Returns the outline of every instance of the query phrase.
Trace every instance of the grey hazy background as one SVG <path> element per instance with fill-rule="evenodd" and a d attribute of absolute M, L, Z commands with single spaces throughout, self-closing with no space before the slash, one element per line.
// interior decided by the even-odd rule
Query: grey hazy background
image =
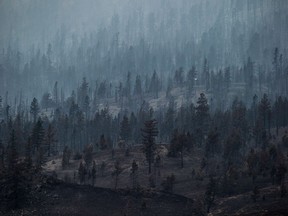
<path fill-rule="evenodd" d="M 52 87 L 55 81 L 59 81 L 65 92 L 69 92 L 81 82 L 82 76 L 93 82 L 98 79 L 107 79 L 113 82 L 124 79 L 128 71 L 132 72 L 132 76 L 150 74 L 155 70 L 159 73 L 162 80 L 166 83 L 166 76 L 173 73 L 177 68 L 182 67 L 187 71 L 193 64 L 200 70 L 203 64 L 204 58 L 208 58 L 210 70 L 217 70 L 229 66 L 241 67 L 250 56 L 256 67 L 268 73 L 272 70 L 272 61 L 274 49 L 278 47 L 285 58 L 288 45 L 288 5 L 287 0 L 163 0 L 45 0 L 0 0 L 0 72 L 1 84 L 0 91 L 3 96 L 8 91 L 15 94 L 21 89 L 29 95 L 38 95 L 38 92 L 49 91 Z"/>

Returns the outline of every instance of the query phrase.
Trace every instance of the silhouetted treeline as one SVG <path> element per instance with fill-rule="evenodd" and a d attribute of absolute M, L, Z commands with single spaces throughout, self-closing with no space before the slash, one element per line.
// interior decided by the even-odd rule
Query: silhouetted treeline
<path fill-rule="evenodd" d="M 141 144 L 141 130 L 145 121 L 155 118 L 158 122 L 159 134 L 157 138 L 157 143 L 168 143 L 176 133 L 189 133 L 189 139 L 194 140 L 194 145 L 202 146 L 211 139 L 212 147 L 206 146 L 207 151 L 214 153 L 224 147 L 223 143 L 216 147 L 215 139 L 223 141 L 235 136 L 241 137 L 241 145 L 247 143 L 252 146 L 265 148 L 272 135 L 271 128 L 275 129 L 274 135 L 278 134 L 279 128 L 287 126 L 288 122 L 288 99 L 280 96 L 273 101 L 265 94 L 261 97 L 254 95 L 252 102 L 249 106 L 236 97 L 227 109 L 212 108 L 213 100 L 209 101 L 205 94 L 201 93 L 196 102 L 188 102 L 178 105 L 171 96 L 167 105 L 153 109 L 148 102 L 140 100 L 137 93 L 133 94 L 127 93 L 127 85 L 124 85 L 118 100 L 133 104 L 132 100 L 139 99 L 139 106 L 135 106 L 134 111 L 129 111 L 129 107 L 121 109 L 114 106 L 110 106 L 117 111 L 110 110 L 108 102 L 103 108 L 99 108 L 99 104 L 93 103 L 95 98 L 90 99 L 88 83 L 84 77 L 81 85 L 76 94 L 74 92 L 65 100 L 58 98 L 57 82 L 55 85 L 53 97 L 44 95 L 40 103 L 35 97 L 28 106 L 19 103 L 16 108 L 2 102 L 2 97 L 0 105 L 1 115 L 0 135 L 2 146 L 6 148 L 11 131 L 14 130 L 17 141 L 16 149 L 24 155 L 26 143 L 30 143 L 33 154 L 42 150 L 41 154 L 48 156 L 60 154 L 66 145 L 75 152 L 81 152 L 87 144 L 92 144 L 96 150 L 118 148 L 122 140 L 126 146 Z M 111 97 L 112 105 L 115 99 Z"/>

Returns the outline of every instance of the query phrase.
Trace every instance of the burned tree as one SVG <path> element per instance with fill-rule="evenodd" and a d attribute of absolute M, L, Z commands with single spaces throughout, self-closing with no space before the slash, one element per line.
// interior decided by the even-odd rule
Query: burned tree
<path fill-rule="evenodd" d="M 138 187 L 138 165 L 135 160 L 133 160 L 131 170 L 130 177 L 131 175 L 132 185 L 133 189 Z"/>
<path fill-rule="evenodd" d="M 115 182 L 114 187 L 116 191 L 118 185 L 119 179 L 119 175 L 122 173 L 123 169 L 120 165 L 120 162 L 118 161 L 116 161 L 114 165 L 114 171 L 112 173 L 112 177 L 114 177 L 114 184 Z"/>
<path fill-rule="evenodd" d="M 157 121 L 154 119 L 152 120 L 145 121 L 143 130 L 142 128 L 141 131 L 142 131 L 143 145 L 143 150 L 146 156 L 146 159 L 148 163 L 149 167 L 149 174 L 151 174 L 151 166 L 154 160 L 154 158 L 156 147 L 155 138 L 158 134 L 158 130 L 156 126 L 157 125 Z"/>

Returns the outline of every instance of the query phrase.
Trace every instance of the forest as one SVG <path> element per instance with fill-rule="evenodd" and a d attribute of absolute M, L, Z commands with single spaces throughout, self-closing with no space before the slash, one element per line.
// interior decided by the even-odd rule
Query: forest
<path fill-rule="evenodd" d="M 288 135 L 288 2 L 284 0 L 178 0 L 146 0 L 108 0 L 61 1 L 19 0 L 0 0 L 0 211 L 0 215 L 166 215 L 287 215 L 288 196 L 287 191 Z"/>

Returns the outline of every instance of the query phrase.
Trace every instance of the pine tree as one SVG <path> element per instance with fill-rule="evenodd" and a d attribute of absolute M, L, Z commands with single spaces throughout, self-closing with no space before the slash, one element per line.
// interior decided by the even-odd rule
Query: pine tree
<path fill-rule="evenodd" d="M 7 182 L 3 184 L 5 188 L 2 188 L 5 195 L 6 207 L 9 209 L 14 209 L 18 208 L 22 204 L 26 202 L 27 196 L 30 192 L 30 182 L 31 177 L 29 177 L 30 173 L 30 169 L 27 169 L 26 165 L 19 160 L 19 156 L 16 147 L 17 143 L 14 129 L 11 134 L 9 141 L 7 152 L 7 162 L 8 164 L 7 171 L 3 180 Z"/>
<path fill-rule="evenodd" d="M 103 160 L 100 167 L 101 173 L 102 178 L 104 175 L 105 170 L 106 166 L 106 164 Z"/>
<path fill-rule="evenodd" d="M 79 90 L 78 97 L 78 104 L 79 104 L 81 109 L 84 110 L 85 110 L 85 100 L 87 95 L 88 97 L 88 82 L 86 81 L 86 77 L 84 77 L 82 81 L 82 83 Z"/>
<path fill-rule="evenodd" d="M 223 156 L 226 161 L 231 164 L 232 163 L 238 160 L 240 160 L 239 158 L 240 150 L 243 146 L 244 145 L 242 137 L 241 138 L 239 130 L 235 129 L 233 130 L 232 130 L 227 139 L 224 146 L 224 154 Z"/>
<path fill-rule="evenodd" d="M 204 93 L 201 93 L 199 98 L 198 99 L 196 108 L 196 120 L 198 128 L 200 131 L 199 136 L 201 133 L 201 137 L 200 135 L 199 140 L 200 144 L 202 144 L 203 138 L 205 134 L 207 134 L 208 127 L 209 121 L 209 107 L 207 99 Z"/>
<path fill-rule="evenodd" d="M 89 168 L 92 162 L 93 158 L 93 145 L 89 144 L 91 145 L 87 145 L 84 150 L 84 160 L 87 168 Z"/>
<path fill-rule="evenodd" d="M 50 157 L 52 152 L 52 154 L 55 154 L 57 151 L 57 146 L 54 145 L 58 142 L 57 141 L 55 137 L 55 134 L 54 129 L 50 123 L 49 125 L 46 133 L 45 144 L 47 149 L 48 157 Z"/>
<path fill-rule="evenodd" d="M 250 56 L 247 61 L 247 65 L 246 63 L 244 67 L 244 72 L 245 84 L 246 84 L 245 88 L 246 102 L 249 102 L 252 98 L 254 90 L 254 84 L 253 86 L 254 76 L 254 64 L 251 59 Z"/>
<path fill-rule="evenodd" d="M 210 90 L 210 75 L 208 63 L 207 59 L 205 57 L 204 61 L 203 70 L 203 82 L 205 86 L 206 91 Z"/>
<path fill-rule="evenodd" d="M 198 104 L 196 108 L 196 114 L 199 119 L 207 118 L 209 115 L 209 108 L 208 101 L 204 93 L 201 93 L 199 98 L 198 99 L 197 104 Z"/>
<path fill-rule="evenodd" d="M 206 152 L 206 156 L 214 156 L 216 152 L 217 153 L 220 152 L 219 135 L 218 131 L 217 133 L 217 128 L 214 128 L 216 129 L 210 131 L 207 138 L 205 152 Z"/>
<path fill-rule="evenodd" d="M 129 120 L 127 116 L 125 115 L 123 118 L 123 119 L 120 126 L 120 135 L 121 139 L 125 140 L 126 142 L 130 139 L 131 135 L 131 128 Z"/>
<path fill-rule="evenodd" d="M 54 104 L 53 100 L 51 98 L 51 94 L 49 93 L 44 93 L 41 100 L 41 107 L 46 109 L 47 111 L 47 108 L 52 107 Z"/>
<path fill-rule="evenodd" d="M 193 66 L 189 71 L 187 75 L 187 80 L 188 90 L 190 94 L 193 92 L 195 85 L 195 81 L 197 73 L 196 70 L 195 66 Z"/>
<path fill-rule="evenodd" d="M 175 106 L 173 98 L 171 98 L 169 102 L 169 106 L 167 112 L 165 114 L 165 119 L 164 117 L 165 124 L 164 122 L 165 127 L 162 132 L 166 134 L 169 137 L 172 133 L 174 128 L 175 120 L 175 110 L 174 108 Z"/>
<path fill-rule="evenodd" d="M 5 158 L 5 148 L 3 144 L 1 138 L 0 140 L 0 173 L 4 170 L 5 166 L 5 162 L 4 164 Z"/>
<path fill-rule="evenodd" d="M 44 160 L 45 150 L 43 144 L 45 133 L 42 125 L 42 121 L 40 117 L 37 122 L 34 126 L 31 137 L 32 139 L 33 153 L 37 152 L 36 153 L 36 169 L 41 172 L 42 166 L 44 164 Z"/>
<path fill-rule="evenodd" d="M 90 104 L 90 99 L 88 95 L 86 95 L 84 99 L 83 110 L 85 112 L 85 116 L 87 120 L 89 119 L 90 109 L 91 109 Z"/>
<path fill-rule="evenodd" d="M 225 68 L 224 81 L 225 85 L 225 89 L 226 93 L 228 93 L 231 85 L 231 76 L 230 67 L 226 67 L 228 68 Z"/>
<path fill-rule="evenodd" d="M 136 78 L 134 90 L 134 95 L 138 97 L 138 98 L 142 98 L 142 86 L 141 79 L 140 75 L 137 75 Z"/>
<path fill-rule="evenodd" d="M 39 151 L 40 147 L 42 147 L 44 136 L 44 130 L 42 125 L 43 123 L 40 117 L 37 122 L 34 126 L 32 133 L 31 139 L 32 139 L 33 152 L 38 151 Z"/>
<path fill-rule="evenodd" d="M 25 146 L 25 162 L 27 169 L 30 169 L 32 166 L 33 161 L 32 160 L 32 140 L 30 135 L 28 138 L 28 140 Z"/>
<path fill-rule="evenodd" d="M 259 111 L 260 117 L 263 122 L 263 124 L 264 128 L 268 128 L 269 129 L 269 133 L 270 133 L 271 115 L 271 107 L 270 102 L 268 98 L 267 94 L 264 94 L 259 105 Z"/>
<path fill-rule="evenodd" d="M 184 81 L 184 72 L 182 67 L 180 67 L 178 71 L 177 69 L 175 72 L 174 79 L 176 83 L 178 86 L 182 86 Z"/>
<path fill-rule="evenodd" d="M 120 165 L 120 162 L 118 161 L 116 161 L 114 165 L 114 172 L 113 170 L 112 175 L 114 178 L 114 184 L 115 182 L 114 187 L 115 191 L 116 190 L 118 185 L 119 177 L 120 174 L 122 173 L 123 169 Z"/>
<path fill-rule="evenodd" d="M 128 99 L 129 101 L 131 97 L 131 72 L 129 71 L 127 75 L 127 77 L 125 89 L 125 95 Z"/>
<path fill-rule="evenodd" d="M 16 147 L 16 138 L 14 129 L 13 129 L 10 136 L 8 148 L 8 153 L 7 157 L 8 165 L 8 171 L 14 172 L 14 171 L 16 168 L 18 161 L 18 153 Z"/>
<path fill-rule="evenodd" d="M 144 129 L 141 129 L 142 133 L 143 143 L 143 150 L 146 156 L 146 159 L 148 163 L 149 167 L 149 174 L 151 174 L 151 166 L 154 160 L 154 158 L 156 147 L 155 138 L 158 134 L 158 130 L 156 126 L 157 125 L 157 121 L 154 119 L 155 120 L 151 120 L 145 121 L 144 125 Z"/>
<path fill-rule="evenodd" d="M 185 147 L 186 149 L 188 144 L 187 141 L 188 143 L 187 137 L 185 133 L 183 133 L 179 135 L 178 140 L 178 146 L 180 147 L 178 147 L 181 157 L 181 168 L 185 167 L 184 166 L 184 153 Z"/>
<path fill-rule="evenodd" d="M 158 98 L 158 94 L 161 88 L 160 83 L 159 77 L 158 76 L 156 72 L 155 70 L 152 76 L 149 88 L 149 92 L 152 93 L 153 93 L 154 97 L 154 98 Z"/>
<path fill-rule="evenodd" d="M 138 165 L 134 159 L 132 163 L 131 171 L 130 175 L 132 180 L 132 188 L 134 189 L 138 187 Z"/>
<path fill-rule="evenodd" d="M 168 78 L 168 82 L 166 92 L 166 98 L 170 99 L 171 96 L 171 92 L 173 88 L 173 82 L 171 78 Z"/>
<path fill-rule="evenodd" d="M 63 153 L 62 162 L 62 168 L 65 169 L 69 164 L 70 159 L 71 155 L 71 151 L 69 150 L 68 146 L 65 146 Z"/>
<path fill-rule="evenodd" d="M 30 113 L 32 114 L 33 118 L 33 122 L 35 123 L 40 110 L 38 102 L 39 101 L 35 98 L 33 98 L 33 102 L 32 100 L 30 108 Z"/>
<path fill-rule="evenodd" d="M 85 166 L 84 167 L 82 160 L 81 162 L 78 169 L 78 175 L 80 182 L 80 184 L 84 184 L 83 183 L 85 184 L 85 177 L 87 173 Z"/>
<path fill-rule="evenodd" d="M 184 166 L 184 152 L 187 148 L 188 150 L 188 138 L 186 134 L 184 133 L 179 133 L 178 130 L 175 130 L 173 134 L 173 138 L 172 138 L 168 154 L 168 156 L 175 157 L 177 156 L 177 153 L 180 153 L 181 161 L 181 168 L 185 167 Z"/>
<path fill-rule="evenodd" d="M 94 187 L 96 179 L 96 174 L 97 170 L 96 163 L 97 162 L 93 161 L 93 164 L 91 172 L 92 178 L 92 184 Z"/>
<path fill-rule="evenodd" d="M 103 150 L 107 149 L 108 145 L 107 146 L 107 142 L 103 133 L 100 137 L 100 149 Z"/>
<path fill-rule="evenodd" d="M 59 104 L 59 94 L 58 87 L 58 83 L 56 80 L 53 90 L 53 99 L 57 107 Z"/>

